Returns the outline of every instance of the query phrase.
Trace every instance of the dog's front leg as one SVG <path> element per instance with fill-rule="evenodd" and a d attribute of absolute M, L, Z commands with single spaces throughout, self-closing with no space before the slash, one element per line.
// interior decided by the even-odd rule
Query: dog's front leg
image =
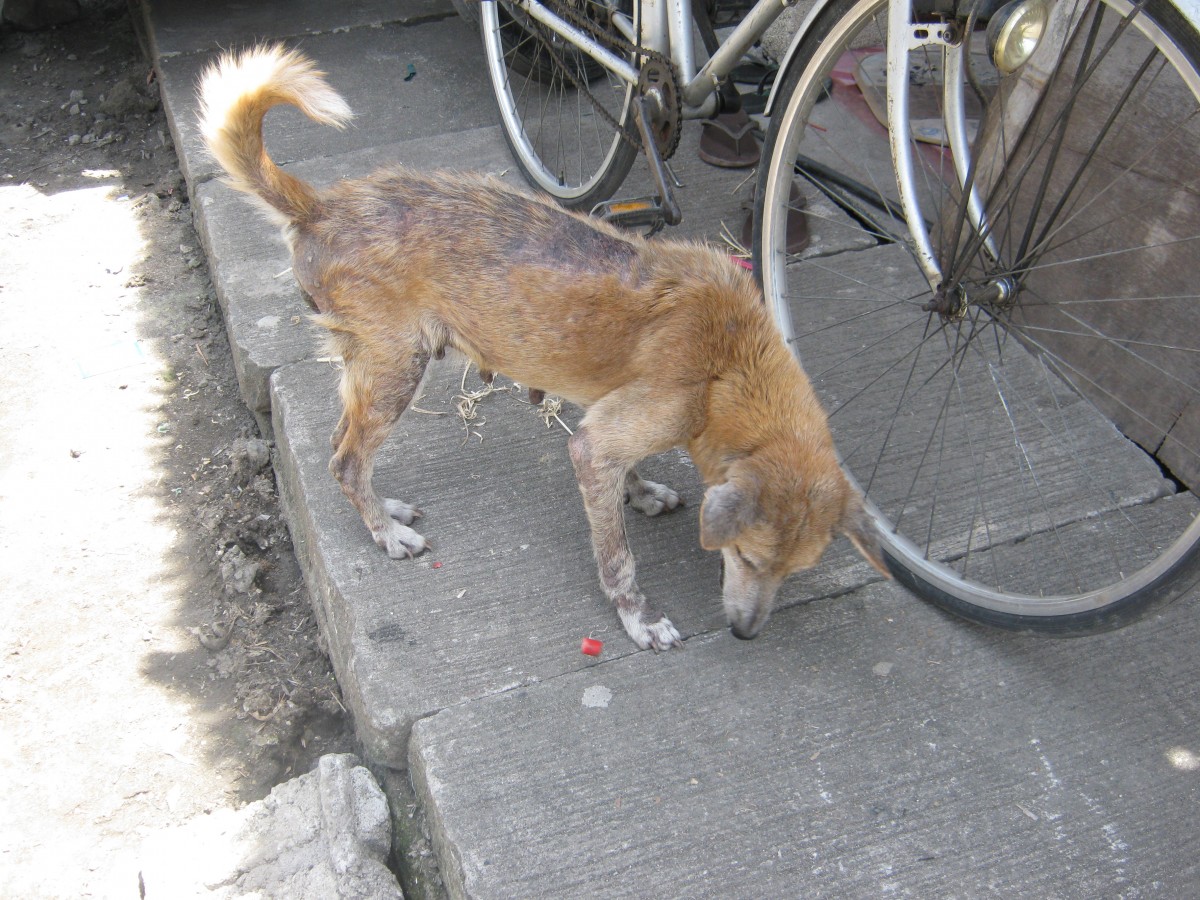
<path fill-rule="evenodd" d="M 684 502 L 677 492 L 665 485 L 643 479 L 634 469 L 630 469 L 625 478 L 625 498 L 627 503 L 647 516 L 652 517 L 664 512 L 671 512 Z"/>
<path fill-rule="evenodd" d="M 638 646 L 644 649 L 663 650 L 682 645 L 680 633 L 663 614 L 651 609 L 636 583 L 634 558 L 629 548 L 624 524 L 623 509 L 629 465 L 606 456 L 597 442 L 593 441 L 588 425 L 584 423 L 569 440 L 569 448 L 591 528 L 592 541 L 602 586 L 610 600 L 614 603 L 626 631 Z"/>

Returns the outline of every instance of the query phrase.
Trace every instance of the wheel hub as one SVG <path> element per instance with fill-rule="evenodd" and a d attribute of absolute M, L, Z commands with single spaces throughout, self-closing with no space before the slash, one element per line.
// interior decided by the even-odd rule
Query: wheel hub
<path fill-rule="evenodd" d="M 1000 311 L 1011 309 L 1015 303 L 1018 292 L 1018 285 L 1012 277 L 1004 275 L 977 289 L 969 292 L 961 282 L 949 285 L 940 285 L 929 302 L 921 306 L 924 311 L 937 313 L 942 319 L 955 320 L 964 318 L 969 307 L 973 305 Z"/>

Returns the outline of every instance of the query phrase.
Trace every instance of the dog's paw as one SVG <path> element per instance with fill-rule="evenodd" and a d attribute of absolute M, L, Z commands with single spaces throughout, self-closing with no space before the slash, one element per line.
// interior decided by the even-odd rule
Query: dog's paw
<path fill-rule="evenodd" d="M 673 647 L 683 648 L 681 636 L 670 620 L 663 615 L 632 610 L 619 610 L 619 614 L 626 631 L 637 646 L 642 649 L 667 650 Z"/>
<path fill-rule="evenodd" d="M 414 520 L 421 517 L 422 514 L 420 510 L 400 500 L 384 498 L 383 501 L 384 509 L 389 516 L 404 525 L 411 525 Z"/>
<path fill-rule="evenodd" d="M 387 552 L 388 556 L 394 559 L 412 558 L 420 554 L 430 547 L 427 541 L 416 531 L 397 521 L 391 521 L 386 530 L 374 535 L 376 543 Z"/>
<path fill-rule="evenodd" d="M 648 516 L 654 516 L 666 511 L 675 510 L 682 502 L 680 496 L 672 489 L 664 485 L 639 478 L 636 482 L 628 486 L 628 504 Z"/>

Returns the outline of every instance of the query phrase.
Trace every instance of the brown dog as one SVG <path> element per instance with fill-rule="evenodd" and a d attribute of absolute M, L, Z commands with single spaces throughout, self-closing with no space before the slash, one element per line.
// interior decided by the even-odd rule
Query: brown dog
<path fill-rule="evenodd" d="M 633 466 L 648 455 L 685 445 L 708 488 L 700 512 L 701 545 L 724 553 L 724 608 L 735 636 L 753 638 L 768 618 L 778 586 L 788 574 L 815 565 L 835 533 L 844 533 L 881 572 L 887 573 L 863 505 L 839 468 L 822 408 L 806 377 L 772 325 L 753 280 L 717 250 L 683 242 L 647 242 L 482 177 L 462 174 L 420 174 L 397 167 L 320 191 L 279 169 L 265 153 L 261 122 L 270 106 L 292 103 L 316 121 L 341 127 L 352 113 L 309 60 L 276 46 L 219 59 L 201 78 L 201 133 L 234 186 L 261 200 L 285 229 L 298 282 L 314 303 L 344 362 L 340 391 L 344 410 L 333 438 L 332 472 L 379 545 L 395 558 L 420 554 L 427 544 L 410 526 L 417 512 L 401 501 L 380 498 L 372 488 L 373 457 L 414 394 L 429 359 L 453 347 L 487 372 L 499 372 L 588 408 L 568 447 L 588 514 L 601 583 L 638 647 L 662 649 L 681 644 L 677 629 L 639 592 L 623 519 L 622 500 L 651 516 L 679 505 L 674 490 L 639 478 Z"/>

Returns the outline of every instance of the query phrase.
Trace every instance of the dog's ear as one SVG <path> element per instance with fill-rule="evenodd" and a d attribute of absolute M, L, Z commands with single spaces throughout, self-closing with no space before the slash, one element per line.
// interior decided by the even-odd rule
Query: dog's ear
<path fill-rule="evenodd" d="M 861 555 L 879 571 L 891 580 L 892 576 L 885 563 L 874 524 L 864 507 L 861 497 L 857 491 L 847 486 L 848 495 L 842 520 L 838 527 L 839 531 L 849 538 Z"/>
<path fill-rule="evenodd" d="M 731 480 L 712 486 L 705 493 L 700 512 L 700 544 L 706 551 L 719 549 L 733 542 L 746 527 L 754 522 L 758 514 L 758 489 L 745 479 Z"/>

